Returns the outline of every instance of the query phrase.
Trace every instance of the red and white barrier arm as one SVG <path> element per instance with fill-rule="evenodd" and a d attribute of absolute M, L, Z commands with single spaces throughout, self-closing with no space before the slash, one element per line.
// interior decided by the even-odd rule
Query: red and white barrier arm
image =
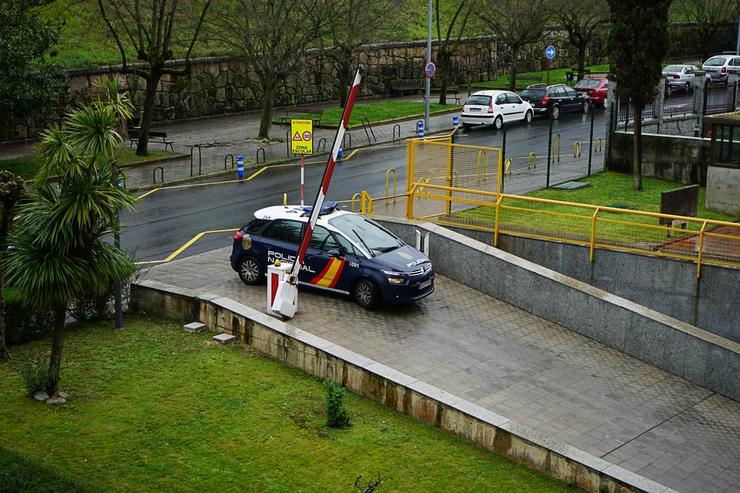
<path fill-rule="evenodd" d="M 297 257 L 289 276 L 289 282 L 295 284 L 302 265 L 317 221 L 324 201 L 327 195 L 339 151 L 341 147 L 343 139 L 356 97 L 359 91 L 359 87 L 361 80 L 361 67 L 358 67 L 354 77 L 353 83 L 345 105 L 342 118 L 337 129 L 331 154 L 330 155 L 324 173 L 311 213 L 309 221 L 301 239 Z"/>

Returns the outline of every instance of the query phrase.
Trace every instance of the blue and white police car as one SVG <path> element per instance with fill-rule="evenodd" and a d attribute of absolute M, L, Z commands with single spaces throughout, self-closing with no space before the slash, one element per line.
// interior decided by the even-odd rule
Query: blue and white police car
<path fill-rule="evenodd" d="M 299 284 L 351 296 L 360 305 L 369 309 L 381 304 L 403 304 L 422 299 L 434 291 L 434 273 L 429 259 L 375 222 L 362 216 L 336 208 L 336 204 L 327 203 L 322 209 L 299 276 Z M 310 209 L 297 206 L 273 206 L 254 212 L 255 218 L 235 233 L 230 261 L 232 267 L 246 284 L 259 284 L 265 279 L 266 266 L 277 261 L 294 263 L 301 235 L 309 218 Z"/>

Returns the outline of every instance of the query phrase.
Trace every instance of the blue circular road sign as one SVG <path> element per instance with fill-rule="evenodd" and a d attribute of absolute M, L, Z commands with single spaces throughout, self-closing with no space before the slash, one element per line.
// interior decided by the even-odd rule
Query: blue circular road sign
<path fill-rule="evenodd" d="M 436 73 L 436 67 L 434 63 L 430 62 L 425 65 L 425 75 L 428 77 L 435 77 Z"/>
<path fill-rule="evenodd" d="M 548 60 L 553 60 L 556 56 L 556 48 L 552 45 L 548 45 L 545 50 L 545 55 Z"/>

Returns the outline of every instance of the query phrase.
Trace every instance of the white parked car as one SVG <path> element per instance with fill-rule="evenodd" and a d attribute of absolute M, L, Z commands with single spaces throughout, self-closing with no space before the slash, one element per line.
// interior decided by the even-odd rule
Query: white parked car
<path fill-rule="evenodd" d="M 670 65 L 662 69 L 662 74 L 665 78 L 666 89 L 666 93 L 669 94 L 676 91 L 684 91 L 688 93 L 696 87 L 695 72 L 698 70 L 696 66 L 692 65 Z"/>
<path fill-rule="evenodd" d="M 702 70 L 706 72 L 708 76 L 707 82 L 724 84 L 728 82 L 730 73 L 734 73 L 736 74 L 740 72 L 740 56 L 730 55 L 718 55 L 710 58 L 705 61 L 702 66 Z"/>
<path fill-rule="evenodd" d="M 464 128 L 481 125 L 493 125 L 496 129 L 500 129 L 504 123 L 519 121 L 530 123 L 534 113 L 531 105 L 516 94 L 510 91 L 498 90 L 483 90 L 469 96 L 464 106 L 461 121 Z"/>

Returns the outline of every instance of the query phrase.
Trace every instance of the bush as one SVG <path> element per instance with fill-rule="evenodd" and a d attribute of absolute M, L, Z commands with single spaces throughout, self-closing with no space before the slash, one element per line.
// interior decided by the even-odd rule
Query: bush
<path fill-rule="evenodd" d="M 5 334 L 7 346 L 16 345 L 43 338 L 50 334 L 53 328 L 54 318 L 52 311 L 35 311 L 25 306 L 22 302 L 22 296 L 18 290 L 10 288 L 4 289 L 6 308 L 5 316 L 6 328 Z"/>
<path fill-rule="evenodd" d="M 18 362 L 18 371 L 24 384 L 29 396 L 33 396 L 36 391 L 45 391 L 48 386 L 48 379 L 49 375 L 48 368 L 48 359 L 30 351 Z"/>
<path fill-rule="evenodd" d="M 326 390 L 326 405 L 327 425 L 332 428 L 345 428 L 351 426 L 351 421 L 348 412 L 344 406 L 343 400 L 347 393 L 345 388 L 327 379 L 324 383 Z"/>

